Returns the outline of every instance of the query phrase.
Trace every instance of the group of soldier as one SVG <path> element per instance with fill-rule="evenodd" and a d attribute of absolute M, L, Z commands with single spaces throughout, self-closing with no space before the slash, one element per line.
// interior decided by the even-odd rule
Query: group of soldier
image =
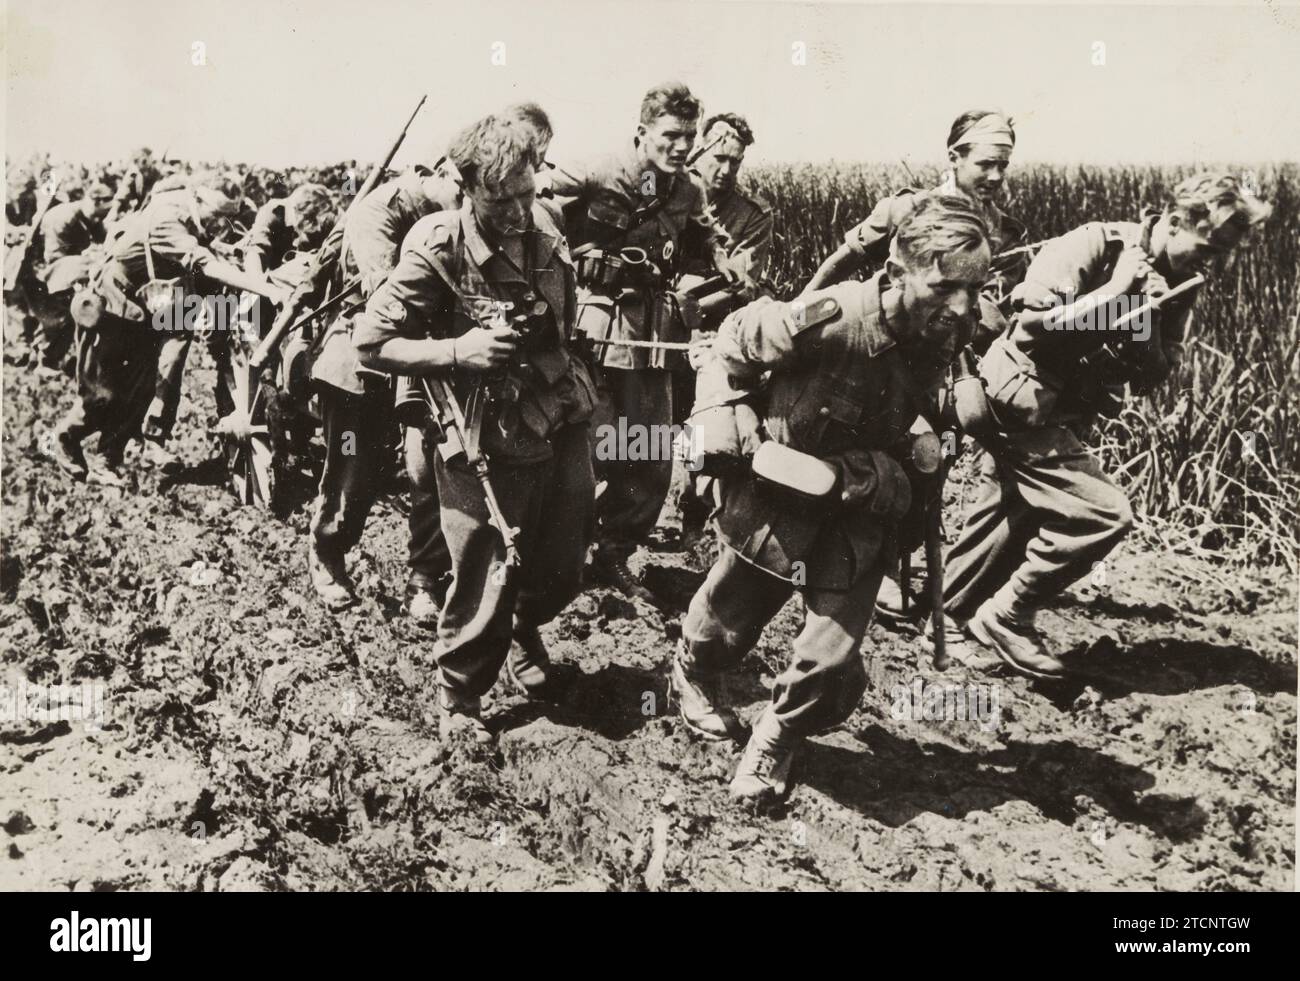
<path fill-rule="evenodd" d="M 349 290 L 355 300 L 306 340 L 317 399 L 326 451 L 308 544 L 309 576 L 322 602 L 337 610 L 356 602 L 345 562 L 379 493 L 390 432 L 400 425 L 411 496 L 406 611 L 434 630 L 438 721 L 443 738 L 493 743 L 480 704 L 503 670 L 529 698 L 564 697 L 540 631 L 591 581 L 653 600 L 627 562 L 656 526 L 673 480 L 673 459 L 594 454 L 597 432 L 696 428 L 703 444 L 682 496 L 683 542 L 696 540 L 708 516 L 720 542 L 715 561 L 691 602 L 667 670 L 684 725 L 704 739 L 745 741 L 731 791 L 746 801 L 785 795 L 800 741 L 846 720 L 866 689 L 861 644 L 872 615 L 894 620 L 910 584 L 897 571 L 944 473 L 918 461 L 921 435 L 955 431 L 981 446 L 983 490 L 949 552 L 931 641 L 974 670 L 1000 665 L 1033 678 L 1058 678 L 1066 669 L 1033 629 L 1034 614 L 1112 550 L 1133 522 L 1128 502 L 1084 443 L 1095 420 L 1163 381 L 1179 366 L 1196 288 L 1270 210 L 1230 173 L 1202 173 L 1180 183 L 1166 206 L 1134 222 L 1093 222 L 1035 247 L 1024 225 L 1000 210 L 1016 132 L 1003 112 L 963 112 L 948 132 L 946 177 L 935 189 L 905 189 L 879 202 L 793 300 L 778 300 L 764 280 L 774 233 L 770 208 L 740 191 L 736 178 L 754 134 L 732 113 L 708 117 L 683 84 L 652 88 L 624 147 L 584 168 L 549 163 L 550 121 L 538 105 L 514 105 L 465 127 L 431 167 L 415 166 L 336 213 L 333 191 L 310 181 L 264 203 L 236 249 L 217 248 L 243 196 L 226 174 L 194 175 L 142 193 L 94 263 L 82 258 L 116 195 L 105 185 L 44 215 L 44 279 L 56 310 L 33 345 L 35 362 L 54 364 L 74 337 L 78 395 L 47 449 L 70 477 L 119 483 L 124 447 L 137 437 L 163 448 L 175 419 L 186 342 L 149 329 L 161 284 L 248 291 L 275 305 L 277 328 Z M 788 665 L 747 734 L 721 685 L 793 594 L 806 611 Z M 963 404 L 956 379 L 979 358 L 976 404 Z M 94 460 L 81 447 L 90 433 L 101 434 Z M 1116 298 L 1141 315 L 1120 323 Z M 293 276 L 275 278 L 297 256 Z"/>

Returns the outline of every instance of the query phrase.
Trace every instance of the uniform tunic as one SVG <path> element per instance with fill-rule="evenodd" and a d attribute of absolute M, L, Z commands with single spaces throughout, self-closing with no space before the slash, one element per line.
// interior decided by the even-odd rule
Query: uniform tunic
<path fill-rule="evenodd" d="M 827 304 L 834 314 L 802 329 L 803 316 L 790 305 L 762 298 L 725 320 L 703 372 L 722 372 L 742 388 L 770 371 L 760 415 L 767 437 L 832 464 L 840 477 L 833 499 L 809 501 L 749 473 L 724 480 L 717 528 L 727 548 L 692 601 L 683 628 L 688 657 L 704 670 L 717 671 L 736 666 L 796 587 L 801 588 L 809 613 L 795 644 L 793 658 L 773 689 L 774 711 L 785 729 L 803 735 L 838 724 L 854 709 L 866 683 L 858 651 L 883 573 L 895 556 L 894 525 L 911 501 L 909 480 L 892 455 L 942 378 L 933 368 L 919 376 L 899 345 L 900 299 L 880 274 L 869 283 L 845 283 L 805 296 L 806 312 Z"/>

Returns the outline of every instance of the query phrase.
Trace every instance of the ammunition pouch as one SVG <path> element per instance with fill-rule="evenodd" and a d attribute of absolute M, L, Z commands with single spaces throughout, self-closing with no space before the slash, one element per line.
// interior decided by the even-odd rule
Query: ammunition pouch
<path fill-rule="evenodd" d="M 837 455 L 834 459 L 838 469 L 842 503 L 846 507 L 865 506 L 869 514 L 896 522 L 907 514 L 912 504 L 911 482 L 903 466 L 888 453 L 880 450 L 849 450 Z"/>
<path fill-rule="evenodd" d="M 616 252 L 594 248 L 580 249 L 574 254 L 578 284 L 582 287 L 601 294 L 613 296 L 626 289 L 647 289 L 661 285 L 663 277 L 659 267 L 651 261 L 647 252 L 640 247 L 628 247 Z"/>

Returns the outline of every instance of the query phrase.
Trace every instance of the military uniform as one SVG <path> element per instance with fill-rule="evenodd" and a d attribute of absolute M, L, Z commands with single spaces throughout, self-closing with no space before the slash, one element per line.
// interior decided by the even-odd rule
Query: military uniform
<path fill-rule="evenodd" d="M 835 725 L 851 714 L 866 684 L 859 649 L 884 570 L 896 559 L 895 522 L 911 503 L 909 479 L 892 455 L 921 410 L 930 403 L 943 374 L 932 370 L 918 376 L 898 347 L 896 330 L 902 316 L 898 297 L 881 274 L 868 283 L 845 283 L 806 295 L 801 311 L 764 297 L 726 319 L 702 373 L 723 373 L 741 384 L 756 384 L 763 371 L 770 370 L 764 405 L 757 409 L 767 438 L 829 462 L 839 474 L 837 489 L 852 501 L 801 498 L 750 473 L 724 478 L 717 524 L 725 550 L 692 600 L 682 628 L 686 667 L 711 674 L 735 667 L 757 640 L 766 624 L 798 588 L 807 604 L 806 623 L 794 643 L 793 658 L 774 686 L 772 711 L 784 732 L 800 737 Z"/>
<path fill-rule="evenodd" d="M 1094 330 L 1047 329 L 1044 317 L 1056 307 L 1104 288 L 1128 242 L 1148 247 L 1156 215 L 1141 223 L 1090 223 L 1044 245 L 1012 296 L 1016 313 L 1012 329 L 992 344 L 979 367 L 1000 432 L 983 440 L 990 455 L 985 459 L 980 494 L 946 562 L 945 601 L 954 620 L 965 621 L 995 592 L 1013 616 L 1021 616 L 1062 591 L 1105 557 L 1132 526 L 1131 504 L 1080 440 L 1099 413 L 1116 414 L 1122 402 L 1126 381 L 1140 391 L 1161 381 L 1180 360 L 1182 341 L 1196 290 L 1172 299 L 1152 314 L 1152 333 L 1147 341 L 1128 340 L 1122 360 L 1095 361 L 1102 343 L 1114 343 L 1120 336 Z"/>
<path fill-rule="evenodd" d="M 709 201 L 710 210 L 725 234 L 724 245 L 730 258 L 743 253 L 749 255 L 749 274 L 751 282 L 761 279 L 767 271 L 774 231 L 771 208 L 766 202 L 734 190 L 723 199 Z M 685 357 L 673 365 L 673 421 L 675 425 L 685 425 L 695 405 L 696 374 Z M 689 473 L 678 501 L 684 536 L 688 538 L 703 528 L 711 508 L 697 493 L 695 480 Z M 706 243 L 699 240 L 699 233 L 691 229 L 683 240 L 684 271 L 707 277 L 712 274 L 712 257 L 705 254 Z M 719 314 L 704 314 L 698 327 L 701 331 L 715 331 L 729 308 L 721 308 Z M 748 285 L 730 301 L 732 306 L 756 299 L 759 292 Z"/>
<path fill-rule="evenodd" d="M 566 230 L 580 268 L 586 268 L 591 249 L 614 255 L 627 248 L 643 248 L 655 268 L 636 279 L 603 285 L 584 277 L 580 284 L 577 329 L 591 339 L 688 341 L 688 331 L 666 286 L 677 262 L 682 235 L 688 228 L 698 229 L 709 252 L 723 233 L 706 209 L 705 189 L 693 174 L 663 175 L 648 165 L 634 145 L 621 154 L 607 157 L 586 171 L 556 167 L 551 176 L 551 191 L 562 201 Z M 631 432 L 636 427 L 670 426 L 673 420 L 671 359 L 664 350 L 602 345 L 598 348 L 600 403 L 593 421 L 597 430 L 604 425 L 617 426 L 621 416 Z M 598 462 L 598 476 L 607 483 L 598 505 L 601 542 L 622 551 L 632 547 L 654 528 L 671 484 L 672 460 Z"/>
<path fill-rule="evenodd" d="M 92 245 L 104 243 L 105 231 L 102 223 L 86 215 L 80 202 L 71 202 L 51 207 L 41 223 L 44 265 L 38 276 L 45 286 L 45 295 L 37 305 L 36 313 L 39 323 L 33 341 L 34 353 L 41 362 L 52 367 L 58 366 L 71 346 L 74 333 L 69 307 L 74 288 L 88 281 L 96 255 L 90 251 Z"/>
<path fill-rule="evenodd" d="M 62 438 L 79 444 L 90 433 L 101 432 L 100 450 L 112 466 L 119 462 L 127 441 L 140 433 L 164 440 L 173 426 L 180 389 L 169 364 L 159 362 L 166 343 L 176 335 L 156 328 L 139 292 L 150 280 L 177 280 L 187 291 L 206 263 L 217 261 L 198 217 L 197 200 L 186 190 L 157 195 L 144 210 L 131 217 L 122 233 L 110 246 L 106 260 L 92 275 L 91 288 L 103 298 L 104 312 L 96 327 L 77 330 L 77 375 L 80 398 L 58 427 Z"/>
<path fill-rule="evenodd" d="M 378 495 L 393 426 L 393 386 L 387 374 L 362 367 L 352 342 L 353 318 L 341 315 L 325 330 L 311 374 L 318 387 L 326 456 L 311 526 L 317 553 L 338 562 L 359 542 L 367 515 Z M 341 231 L 327 238 L 326 251 L 337 245 L 345 281 L 361 276 L 363 297 L 370 296 L 396 266 L 403 239 L 420 217 L 457 206 L 460 191 L 450 180 L 437 195 L 429 196 L 422 180 L 431 173 L 426 168 L 416 168 L 370 192 L 347 215 Z M 429 576 L 440 579 L 447 565 L 445 550 L 428 528 L 437 522 L 437 499 L 418 489 L 412 497 L 412 534 L 434 553 L 423 558 Z"/>
<path fill-rule="evenodd" d="M 440 616 L 436 654 L 443 686 L 462 699 L 478 698 L 492 686 L 509 652 L 514 623 L 533 628 L 553 618 L 577 593 L 592 530 L 594 485 L 588 428 L 596 393 L 586 368 L 566 347 L 576 311 L 575 276 L 564 239 L 540 205 L 534 205 L 522 269 L 485 240 L 468 199 L 459 211 L 440 213 L 427 226 L 427 235 L 404 252 L 396 269 L 369 300 L 365 314 L 357 319 L 354 340 L 363 358 L 378 354 L 390 338 L 454 338 L 472 329 L 494 302 L 506 301 L 523 311 L 542 299 L 545 309 L 506 370 L 492 375 L 450 371 L 450 380 L 469 418 L 481 414 L 480 445 L 488 460 L 492 483 L 508 523 L 519 528 L 520 569 L 502 576 L 505 552 L 501 533 L 489 524 L 483 489 L 462 452 L 446 459 L 432 436 L 426 440 L 441 502 L 441 525 L 452 557 L 453 579 Z M 435 267 L 435 261 L 453 278 L 458 292 L 480 309 L 466 312 Z"/>
<path fill-rule="evenodd" d="M 286 213 L 287 199 L 272 199 L 263 204 L 257 211 L 254 221 L 241 245 L 243 253 L 255 252 L 260 256 L 262 270 L 270 270 L 279 267 L 294 253 L 297 242 L 297 230 L 288 223 Z"/>

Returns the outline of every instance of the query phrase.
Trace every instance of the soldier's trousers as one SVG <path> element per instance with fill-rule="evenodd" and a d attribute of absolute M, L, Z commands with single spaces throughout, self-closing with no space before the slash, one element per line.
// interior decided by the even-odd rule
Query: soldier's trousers
<path fill-rule="evenodd" d="M 711 504 L 700 496 L 696 483 L 696 474 L 688 470 L 677 504 L 679 508 L 683 531 L 691 527 L 703 528 L 712 510 Z M 673 371 L 673 424 L 684 427 L 694 407 L 696 380 L 694 371 Z"/>
<path fill-rule="evenodd" d="M 59 293 L 46 296 L 40 303 L 36 312 L 37 323 L 33 330 L 30 344 L 34 361 L 47 367 L 60 368 L 74 347 L 76 329 L 70 313 L 70 305 L 73 291 L 66 290 Z"/>
<path fill-rule="evenodd" d="M 181 397 L 184 372 L 192 339 L 188 334 L 162 333 L 159 348 L 158 363 L 154 395 L 148 407 L 143 424 L 144 435 L 161 442 L 169 438 L 175 423 Z"/>
<path fill-rule="evenodd" d="M 506 569 L 504 544 L 498 529 L 490 524 L 482 486 L 461 455 L 449 464 L 433 450 L 443 529 L 452 561 L 453 579 L 441 612 L 435 655 L 444 686 L 465 697 L 478 697 L 490 690 L 509 654 L 514 619 L 526 626 L 539 626 L 554 618 L 579 592 L 584 563 L 594 528 L 594 487 L 589 428 L 586 423 L 562 428 L 552 438 L 554 457 L 539 463 L 490 462 L 490 480 L 508 523 L 519 529 L 518 546 L 522 565 L 510 571 Z"/>
<path fill-rule="evenodd" d="M 999 435 L 989 442 L 982 466 L 979 496 L 945 562 L 945 603 L 948 614 L 964 623 L 984 601 L 1000 590 L 1017 613 L 1035 609 L 1086 574 L 1114 548 L 1132 526 L 1132 510 L 1124 493 L 1110 480 L 1076 435 L 1065 426 L 1047 426 L 1021 433 Z"/>
<path fill-rule="evenodd" d="M 388 462 L 392 407 L 392 393 L 386 386 L 359 394 L 349 393 L 328 384 L 321 384 L 318 391 L 326 455 L 311 524 L 314 547 L 322 557 L 341 558 L 359 542 L 368 515 L 382 488 L 382 481 Z"/>
<path fill-rule="evenodd" d="M 596 477 L 607 482 L 597 504 L 601 542 L 616 548 L 629 548 L 646 539 L 655 526 L 668 494 L 672 479 L 671 452 L 664 452 L 666 440 L 658 437 L 673 424 L 673 374 L 670 370 L 652 368 L 624 369 L 604 368 L 602 372 L 598 403 L 593 418 L 593 430 L 599 435 L 602 426 L 609 425 L 617 433 L 625 430 L 631 438 L 641 428 L 645 446 L 661 459 L 630 459 L 596 460 Z M 628 447 L 619 445 L 620 456 L 625 457 Z"/>
<path fill-rule="evenodd" d="M 129 321 L 106 312 L 97 327 L 87 330 L 78 328 L 76 333 L 78 398 L 57 428 L 79 443 L 93 433 L 100 433 L 99 451 L 112 466 L 120 463 L 127 443 L 139 433 L 155 389 L 159 355 L 164 335 L 145 324 Z"/>
<path fill-rule="evenodd" d="M 879 562 L 846 591 L 802 588 L 807 613 L 804 625 L 793 645 L 793 656 L 787 669 L 777 678 L 772 693 L 773 709 L 784 730 L 795 735 L 810 735 L 842 723 L 856 707 L 866 686 L 866 675 L 859 650 L 872 613 L 882 574 Z M 791 596 L 796 587 L 744 560 L 730 548 L 725 548 L 692 600 L 682 626 L 688 660 L 705 672 L 722 672 L 735 668 L 758 640 L 765 626 Z"/>
<path fill-rule="evenodd" d="M 411 583 L 436 591 L 439 584 L 451 574 L 451 560 L 441 525 L 441 512 L 436 486 L 427 490 L 412 484 L 410 511 L 408 517 L 409 546 L 408 557 L 409 578 Z"/>

